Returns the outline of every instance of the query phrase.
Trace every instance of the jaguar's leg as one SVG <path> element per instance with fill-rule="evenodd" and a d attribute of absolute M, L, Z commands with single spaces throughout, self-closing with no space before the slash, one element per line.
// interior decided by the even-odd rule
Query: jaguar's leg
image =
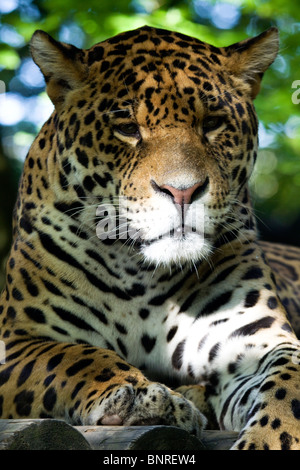
<path fill-rule="evenodd" d="M 130 425 L 163 424 L 178 426 L 199 437 L 206 420 L 193 404 L 179 394 L 158 383 L 148 381 L 138 369 L 128 364 L 114 352 L 81 344 L 60 343 L 31 339 L 8 342 L 6 352 L 6 363 L 0 366 L 0 395 L 2 399 L 2 418 L 44 418 L 48 417 L 65 419 L 73 424 L 105 424 Z"/>
<path fill-rule="evenodd" d="M 228 392 L 224 394 L 221 405 L 218 411 L 218 418 L 221 428 L 239 430 L 240 432 L 238 439 L 232 449 L 245 450 L 287 450 L 300 449 L 300 367 L 299 363 L 300 353 L 300 346 L 285 343 L 275 348 L 260 360 L 255 374 L 244 375 L 243 377 L 237 375 L 232 381 L 231 387 L 228 387 Z"/>

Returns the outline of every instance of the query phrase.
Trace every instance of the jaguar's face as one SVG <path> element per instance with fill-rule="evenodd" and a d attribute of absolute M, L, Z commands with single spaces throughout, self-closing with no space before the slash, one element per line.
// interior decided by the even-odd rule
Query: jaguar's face
<path fill-rule="evenodd" d="M 103 201 L 97 211 L 102 223 L 105 218 L 108 226 L 98 225 L 98 236 L 118 237 L 141 252 L 147 262 L 169 264 L 189 261 L 193 263 L 208 256 L 221 233 L 241 229 L 241 215 L 245 208 L 245 187 L 256 157 L 257 139 L 257 122 L 252 101 L 258 91 L 261 75 L 277 54 L 269 51 L 270 43 L 275 41 L 275 32 L 271 30 L 255 39 L 220 49 L 186 36 L 146 27 L 135 31 L 119 35 L 86 51 L 76 50 L 64 45 L 57 48 L 52 40 L 32 54 L 38 62 L 45 62 L 45 46 L 51 58 L 52 69 L 46 64 L 39 64 L 47 77 L 49 95 L 55 104 L 58 118 L 64 125 L 57 125 L 58 141 L 66 143 L 61 152 L 61 161 L 72 161 L 72 178 L 76 174 L 76 196 L 81 195 L 85 205 L 95 200 Z M 53 72 L 53 52 L 62 59 Z M 41 38 L 46 39 L 39 35 L 35 47 L 39 49 Z M 67 56 L 70 69 L 65 72 Z M 61 75 L 60 81 L 54 79 L 54 74 Z"/>
<path fill-rule="evenodd" d="M 106 133 L 112 145 L 116 145 L 120 162 L 114 173 L 114 180 L 118 190 L 120 232 L 129 244 L 140 250 L 147 262 L 170 264 L 174 263 L 195 262 L 209 256 L 215 241 L 230 219 L 230 229 L 238 215 L 235 208 L 241 186 L 245 184 L 252 169 L 257 143 L 257 128 L 255 120 L 250 117 L 247 107 L 253 112 L 253 106 L 248 98 L 239 96 L 225 72 L 217 71 L 222 80 L 215 81 L 216 70 L 206 72 L 207 80 L 200 80 L 201 73 L 196 58 L 177 64 L 175 55 L 163 60 L 157 60 L 158 64 L 148 73 L 138 69 L 139 85 L 135 90 L 136 81 L 127 84 L 126 95 L 123 82 L 113 94 L 124 93 L 124 98 L 117 106 L 113 98 L 108 99 L 116 112 L 107 112 Z M 244 109 L 243 125 L 239 121 L 238 109 Z"/>

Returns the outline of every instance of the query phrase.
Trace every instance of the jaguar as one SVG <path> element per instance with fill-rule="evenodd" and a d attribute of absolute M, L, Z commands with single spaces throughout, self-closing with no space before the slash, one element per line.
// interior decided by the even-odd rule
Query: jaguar
<path fill-rule="evenodd" d="M 279 48 L 279 33 L 273 26 L 259 35 L 222 48 L 179 33 L 147 26 L 116 35 L 86 50 L 61 42 L 38 29 L 31 39 L 31 55 L 43 74 L 54 110 L 33 142 L 26 158 L 13 217 L 13 242 L 7 263 L 6 282 L 0 302 L 1 339 L 5 344 L 5 358 L 0 367 L 0 417 L 5 418 L 60 418 L 74 425 L 175 425 L 200 438 L 204 428 L 238 431 L 232 450 L 300 450 L 300 345 L 297 335 L 300 331 L 300 249 L 261 241 L 254 216 L 248 182 L 257 156 L 258 142 L 258 121 L 253 102 L 259 91 L 263 75 L 275 59 Z"/>

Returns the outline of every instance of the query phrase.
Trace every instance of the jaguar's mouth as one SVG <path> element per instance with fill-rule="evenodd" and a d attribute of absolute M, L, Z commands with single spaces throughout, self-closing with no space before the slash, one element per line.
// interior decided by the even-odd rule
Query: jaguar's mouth
<path fill-rule="evenodd" d="M 129 229 L 129 236 L 130 240 L 138 245 L 142 245 L 149 246 L 157 241 L 162 240 L 170 239 L 170 241 L 175 240 L 183 242 L 187 240 L 190 234 L 196 234 L 200 237 L 204 238 L 204 233 L 202 230 L 201 232 L 195 228 L 186 225 L 182 225 L 175 228 L 173 228 L 155 237 L 149 238 L 145 236 L 140 232 L 138 232 L 131 234 Z"/>
<path fill-rule="evenodd" d="M 177 228 L 166 233 L 162 234 L 155 238 L 149 239 L 145 239 L 140 236 L 131 238 L 132 241 L 131 246 L 142 254 L 146 262 L 149 262 L 157 264 L 170 265 L 176 264 L 181 266 L 186 262 L 195 263 L 200 260 L 208 257 L 212 250 L 212 244 L 209 237 L 190 230 L 184 230 L 180 227 Z"/>
<path fill-rule="evenodd" d="M 118 240 L 129 250 L 141 254 L 145 261 L 157 264 L 163 263 L 164 265 L 177 264 L 181 265 L 187 261 L 194 263 L 203 258 L 207 258 L 212 249 L 212 242 L 205 229 L 205 208 L 203 204 L 191 205 L 184 210 L 178 211 L 174 205 L 170 205 L 169 201 L 159 200 L 159 204 L 145 211 L 131 207 L 130 211 L 125 207 L 119 207 L 118 211 L 113 212 L 102 205 L 102 211 L 96 215 L 103 216 L 97 227 L 97 236 L 102 240 L 111 239 Z"/>

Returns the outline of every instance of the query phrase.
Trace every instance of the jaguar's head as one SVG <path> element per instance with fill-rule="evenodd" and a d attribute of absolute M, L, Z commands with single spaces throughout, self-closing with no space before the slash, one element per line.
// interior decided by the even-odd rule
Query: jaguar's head
<path fill-rule="evenodd" d="M 71 203 L 79 199 L 84 206 L 98 204 L 98 237 L 117 237 L 140 251 L 146 260 L 158 264 L 194 262 L 209 256 L 221 234 L 227 231 L 242 230 L 247 222 L 247 203 L 245 189 L 255 161 L 257 149 L 257 122 L 253 101 L 259 90 L 262 75 L 274 60 L 278 50 L 278 32 L 272 28 L 258 36 L 224 48 L 218 48 L 181 34 L 148 27 L 117 35 L 85 51 L 56 41 L 40 30 L 34 34 L 31 44 L 33 58 L 45 76 L 48 93 L 55 106 L 55 136 L 53 140 L 56 146 L 54 191 L 57 198 Z"/>

